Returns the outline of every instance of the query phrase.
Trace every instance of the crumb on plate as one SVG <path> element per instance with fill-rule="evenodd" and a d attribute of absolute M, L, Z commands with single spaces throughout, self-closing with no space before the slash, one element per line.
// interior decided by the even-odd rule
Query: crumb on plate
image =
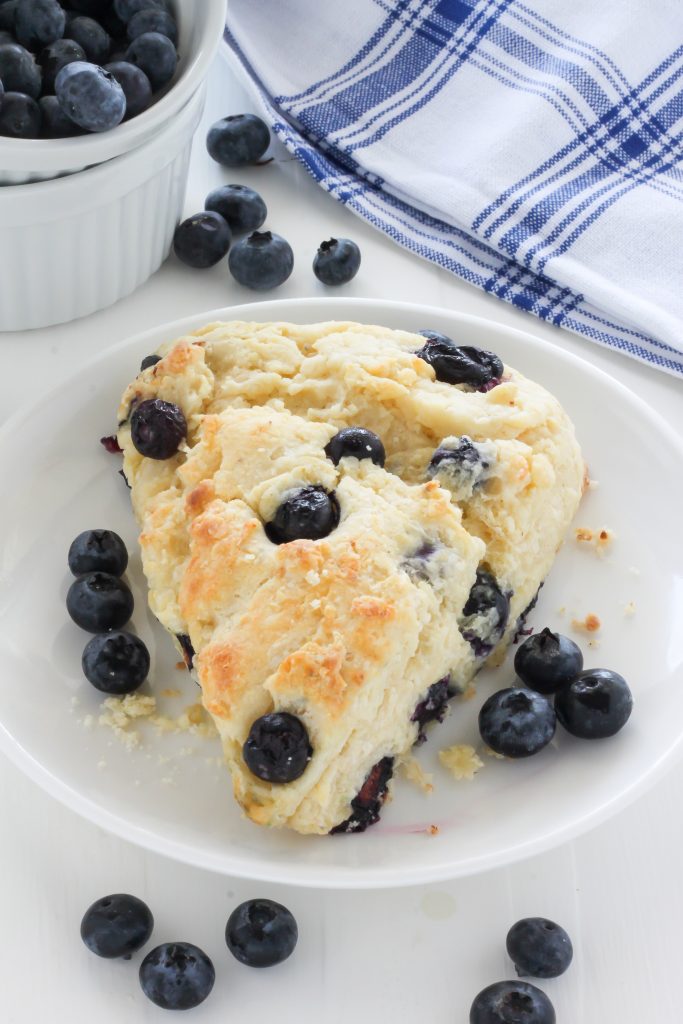
<path fill-rule="evenodd" d="M 418 760 L 414 756 L 408 755 L 402 763 L 401 767 L 405 778 L 419 787 L 426 794 L 431 794 L 434 790 L 432 773 L 426 773 Z"/>
<path fill-rule="evenodd" d="M 596 530 L 586 527 L 577 527 L 575 530 L 575 539 L 577 543 L 590 546 L 599 556 L 603 556 L 607 551 L 615 539 L 614 531 L 607 528 L 603 528 Z"/>
<path fill-rule="evenodd" d="M 624 607 L 624 615 L 627 617 L 632 617 L 635 613 L 636 609 L 636 605 L 635 601 L 631 600 Z"/>
<path fill-rule="evenodd" d="M 474 747 L 466 744 L 459 744 L 439 751 L 439 760 L 444 767 L 451 771 L 456 780 L 464 780 L 471 781 L 477 773 L 485 764 L 477 754 Z"/>
<path fill-rule="evenodd" d="M 571 624 L 572 627 L 576 632 L 592 634 L 600 630 L 602 624 L 598 616 L 593 613 L 588 613 L 583 620 L 572 619 Z"/>

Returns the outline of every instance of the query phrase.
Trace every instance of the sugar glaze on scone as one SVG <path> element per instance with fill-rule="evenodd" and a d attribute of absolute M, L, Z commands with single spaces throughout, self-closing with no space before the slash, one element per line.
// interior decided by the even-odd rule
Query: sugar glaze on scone
<path fill-rule="evenodd" d="M 406 756 L 429 720 L 442 717 L 448 697 L 463 689 L 487 658 L 503 650 L 546 575 L 580 500 L 584 467 L 570 421 L 555 398 L 508 366 L 500 383 L 485 392 L 436 380 L 433 367 L 416 355 L 425 339 L 410 333 L 350 323 L 297 325 L 234 323 L 212 325 L 161 348 L 162 360 L 136 377 L 121 400 L 118 437 L 136 516 L 151 608 L 164 626 L 182 642 L 220 733 L 237 800 L 254 822 L 312 833 L 359 829 L 375 820 L 396 760 Z M 301 776 L 285 784 L 262 781 L 247 768 L 242 750 L 255 720 L 274 711 L 291 713 L 305 725 L 313 752 Z M 322 539 L 273 543 L 266 530 L 289 497 L 312 486 L 334 497 L 339 523 Z M 187 422 L 187 437 L 174 456 L 164 460 L 142 457 L 131 441 L 130 416 L 143 401 L 158 398 L 180 406 Z M 387 453 L 385 466 L 347 456 L 335 466 L 324 450 L 339 429 L 361 425 L 379 436 Z"/>

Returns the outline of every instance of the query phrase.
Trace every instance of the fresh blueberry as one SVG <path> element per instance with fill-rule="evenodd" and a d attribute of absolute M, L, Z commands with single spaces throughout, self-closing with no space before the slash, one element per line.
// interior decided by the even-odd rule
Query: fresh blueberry
<path fill-rule="evenodd" d="M 127 894 L 114 894 L 99 899 L 87 910 L 82 920 L 80 931 L 83 942 L 92 953 L 103 958 L 121 958 L 128 959 L 148 941 L 152 933 L 154 922 L 152 914 L 147 906 L 142 900 Z"/>
<path fill-rule="evenodd" d="M 369 771 L 357 795 L 351 801 L 352 813 L 348 818 L 330 830 L 330 834 L 345 834 L 362 832 L 379 820 L 382 807 L 387 796 L 389 783 L 393 775 L 394 761 L 393 757 L 387 756 L 378 761 Z"/>
<path fill-rule="evenodd" d="M 270 131 L 265 122 L 256 115 L 249 113 L 229 116 L 214 123 L 210 129 L 207 138 L 207 148 L 210 155 L 216 162 L 227 167 L 237 167 L 257 163 L 265 153 L 270 143 Z"/>
<path fill-rule="evenodd" d="M 162 360 L 162 356 L 155 354 L 151 354 L 143 358 L 140 367 L 141 372 L 150 367 L 155 365 Z"/>
<path fill-rule="evenodd" d="M 528 983 L 517 981 L 504 981 L 490 985 L 477 995 L 471 1007 L 469 1019 L 470 1024 L 556 1024 L 556 1016 L 552 1004 L 543 991 Z"/>
<path fill-rule="evenodd" d="M 479 714 L 479 728 L 482 739 L 496 753 L 512 758 L 528 757 L 543 749 L 552 739 L 555 731 L 556 717 L 551 703 L 544 697 L 536 692 L 520 688 L 507 688 L 493 694 L 483 705 Z"/>
<path fill-rule="evenodd" d="M 74 622 L 87 632 L 98 633 L 121 629 L 129 620 L 133 612 L 134 602 L 132 594 L 126 583 L 114 575 L 98 572 L 93 572 L 77 578 L 70 586 L 67 596 L 67 611 Z"/>
<path fill-rule="evenodd" d="M 94 636 L 85 647 L 82 657 L 82 668 L 85 676 L 94 687 L 104 693 L 115 695 L 123 695 L 134 692 L 146 679 L 149 671 L 150 663 L 149 653 L 143 641 L 133 634 L 121 631 L 113 631 Z"/>
<path fill-rule="evenodd" d="M 298 928 L 294 917 L 286 907 L 269 899 L 252 899 L 241 904 L 233 911 L 228 920 L 225 935 L 228 948 L 238 961 L 247 966 L 259 968 L 273 966 L 286 960 L 294 951 L 298 938 Z"/>
<path fill-rule="evenodd" d="M 198 947 L 186 942 L 164 943 L 147 954 L 140 967 L 139 978 L 143 993 L 158 1007 L 169 1010 L 188 1010 L 200 1005 L 210 994 L 215 980 L 215 968 L 208 956 Z"/>
<path fill-rule="evenodd" d="M 112 39 L 104 28 L 95 20 L 86 16 L 78 16 L 67 20 L 67 35 L 79 44 L 85 53 L 85 59 L 97 65 L 103 65 L 111 52 Z"/>
<path fill-rule="evenodd" d="M 66 18 L 64 10 L 56 0 L 18 0 L 15 16 L 14 29 L 17 40 L 20 44 L 30 50 L 35 51 L 39 50 L 63 36 L 66 22 Z"/>
<path fill-rule="evenodd" d="M 128 554 L 123 540 L 113 531 L 105 529 L 96 529 L 82 532 L 71 543 L 68 554 L 68 566 L 74 576 L 80 576 L 90 572 L 102 572 L 121 577 L 128 565 Z"/>
<path fill-rule="evenodd" d="M 334 286 L 346 284 L 354 278 L 360 267 L 361 257 L 360 250 L 356 243 L 349 239 L 344 238 L 338 239 L 332 238 L 327 241 L 323 241 L 319 247 L 313 262 L 313 270 L 316 277 L 325 285 Z"/>
<path fill-rule="evenodd" d="M 169 13 L 161 9 L 150 8 L 139 11 L 127 22 L 127 37 L 132 40 L 145 33 L 156 32 L 169 38 L 176 47 L 178 42 L 178 32 L 175 20 Z"/>
<path fill-rule="evenodd" d="M 42 117 L 40 108 L 34 99 L 24 94 L 16 92 L 5 92 L 0 107 L 0 136 L 6 136 L 16 138 L 36 138 L 40 135 Z"/>
<path fill-rule="evenodd" d="M 243 747 L 243 755 L 246 765 L 257 778 L 270 783 L 281 784 L 292 782 L 303 774 L 313 753 L 306 728 L 299 718 L 286 712 L 273 712 L 260 717 L 252 725 L 247 739 Z"/>
<path fill-rule="evenodd" d="M 360 460 L 369 458 L 374 464 L 383 467 L 385 462 L 385 448 L 379 437 L 370 430 L 360 427 L 349 427 L 341 430 L 333 436 L 325 448 L 325 453 L 336 466 L 343 457 L 353 457 Z"/>
<path fill-rule="evenodd" d="M 621 730 L 630 717 L 633 705 L 632 694 L 624 678 L 612 670 L 597 668 L 584 671 L 568 686 L 555 695 L 555 708 L 558 719 L 563 727 L 574 736 L 587 739 L 600 739 L 612 736 Z"/>
<path fill-rule="evenodd" d="M 206 209 L 219 213 L 227 222 L 234 233 L 240 234 L 256 231 L 265 221 L 267 214 L 266 204 L 257 192 L 245 185 L 233 184 L 228 184 L 213 190 L 207 197 L 205 204 Z"/>
<path fill-rule="evenodd" d="M 454 447 L 440 447 L 435 450 L 426 473 L 431 478 L 442 476 L 449 483 L 459 489 L 465 487 L 474 489 L 486 481 L 490 475 L 493 461 L 490 445 L 474 442 L 464 434 Z"/>
<path fill-rule="evenodd" d="M 241 240 L 233 247 L 229 257 L 229 269 L 233 277 L 242 285 L 254 290 L 267 290 L 279 286 L 291 275 L 294 259 L 291 247 L 285 239 L 275 233 L 267 232 L 254 232 L 246 238 Z"/>
<path fill-rule="evenodd" d="M 267 536 L 273 543 L 280 544 L 302 539 L 317 540 L 326 537 L 335 529 L 339 522 L 339 507 L 334 494 L 328 494 L 321 486 L 306 486 L 289 494 L 278 508 L 272 521 L 266 524 L 265 529 Z"/>
<path fill-rule="evenodd" d="M 126 100 L 126 112 L 124 121 L 136 116 L 149 107 L 152 101 L 153 95 L 151 84 L 144 72 L 138 67 L 124 60 L 120 60 L 105 65 L 105 71 L 109 72 L 122 87 Z"/>
<path fill-rule="evenodd" d="M 11 41 L 15 42 L 14 25 L 18 0 L 7 0 L 0 7 L 0 30 L 6 32 L 11 35 Z"/>
<path fill-rule="evenodd" d="M 7 92 L 13 92 L 22 93 L 36 99 L 40 96 L 42 85 L 42 78 L 41 71 L 32 54 L 23 47 L 16 44 L 5 44 L 0 46 L 0 77 Z"/>
<path fill-rule="evenodd" d="M 70 63 L 86 60 L 86 54 L 80 45 L 72 39 L 59 39 L 45 47 L 38 57 L 43 71 L 43 91 L 47 94 L 53 94 L 56 76 L 63 67 Z"/>
<path fill-rule="evenodd" d="M 163 460 L 170 458 L 177 452 L 179 444 L 187 436 L 187 423 L 182 410 L 176 405 L 160 399 L 148 399 L 139 404 L 131 415 L 131 439 L 138 452 L 148 458 Z"/>
<path fill-rule="evenodd" d="M 572 943 L 566 931 L 554 922 L 544 918 L 526 918 L 519 921 L 509 930 L 506 941 L 507 952 L 515 965 L 517 973 L 520 977 L 531 976 L 545 979 L 558 977 L 566 971 L 570 965 L 573 957 Z"/>
<path fill-rule="evenodd" d="M 171 81 L 176 71 L 178 56 L 175 46 L 168 37 L 157 32 L 146 32 L 134 39 L 126 51 L 126 61 L 138 66 L 147 76 L 154 90 L 158 90 Z"/>
<path fill-rule="evenodd" d="M 153 8 L 161 9 L 169 12 L 170 8 L 167 0 L 113 0 L 113 9 L 122 22 L 126 23 L 136 14 L 142 10 Z"/>
<path fill-rule="evenodd" d="M 55 85 L 56 95 L 65 113 L 79 126 L 91 132 L 101 132 L 116 127 L 122 120 L 126 111 L 126 103 L 124 91 L 114 77 L 102 68 L 90 63 L 79 61 L 67 65 L 57 74 Z"/>
<path fill-rule="evenodd" d="M 486 570 L 477 570 L 475 581 L 463 610 L 463 619 L 460 626 L 462 635 L 471 645 L 477 657 L 484 657 L 488 655 L 504 633 L 509 618 L 509 596 L 503 592 L 494 576 Z"/>
<path fill-rule="evenodd" d="M 228 252 L 232 238 L 229 226 L 221 215 L 212 211 L 203 211 L 188 218 L 178 225 L 174 233 L 173 246 L 176 256 L 189 266 L 198 269 L 205 269 L 216 265 Z"/>
<path fill-rule="evenodd" d="M 465 384 L 477 388 L 481 388 L 500 378 L 503 373 L 503 365 L 498 356 L 491 352 L 472 346 L 459 346 L 445 335 L 434 331 L 419 332 L 427 339 L 423 347 L 416 354 L 433 368 L 437 380 L 451 384 Z"/>
<path fill-rule="evenodd" d="M 576 679 L 583 667 L 583 658 L 581 650 L 576 643 L 567 637 L 545 628 L 540 632 L 529 637 L 520 646 L 516 652 L 514 660 L 515 671 L 525 685 L 543 694 L 553 694 Z"/>

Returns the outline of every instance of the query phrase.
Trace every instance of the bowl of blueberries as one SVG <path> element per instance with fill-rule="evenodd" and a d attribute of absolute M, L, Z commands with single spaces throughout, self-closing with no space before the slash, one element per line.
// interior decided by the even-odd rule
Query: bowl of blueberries
<path fill-rule="evenodd" d="M 55 0 L 0 0 L 0 185 L 20 184 L 72 173 L 127 153 L 151 138 L 173 119 L 202 85 L 222 35 L 225 19 L 225 0 Z"/>
<path fill-rule="evenodd" d="M 4 244 L 0 250 L 0 331 L 18 331 L 67 322 L 109 306 L 145 283 L 167 256 L 184 199 L 192 140 L 203 111 L 206 75 L 221 38 L 225 22 L 225 0 L 13 0 L 0 0 L 0 215 Z"/>

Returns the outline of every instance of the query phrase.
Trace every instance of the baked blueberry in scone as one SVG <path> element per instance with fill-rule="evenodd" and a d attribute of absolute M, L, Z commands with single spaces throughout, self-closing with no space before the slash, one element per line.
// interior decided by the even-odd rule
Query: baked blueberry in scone
<path fill-rule="evenodd" d="M 174 637 L 202 689 L 203 702 L 218 726 L 237 801 L 254 822 L 312 833 L 360 831 L 377 820 L 395 767 L 484 663 L 504 648 L 548 571 L 580 499 L 584 467 L 571 423 L 555 398 L 492 355 L 465 348 L 451 366 L 447 342 L 439 341 L 438 360 L 419 355 L 426 339 L 415 334 L 350 323 L 304 325 L 234 323 L 212 325 L 159 349 L 162 359 L 136 377 L 121 400 L 118 438 L 137 520 L 151 609 Z"/>

